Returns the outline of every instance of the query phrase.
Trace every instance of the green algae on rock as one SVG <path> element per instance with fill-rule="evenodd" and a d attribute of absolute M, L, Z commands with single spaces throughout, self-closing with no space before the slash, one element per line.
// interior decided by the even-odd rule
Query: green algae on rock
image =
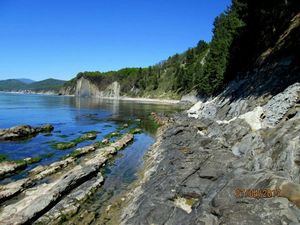
<path fill-rule="evenodd" d="M 92 140 L 96 139 L 98 131 L 92 131 L 91 132 L 87 132 L 78 138 L 75 139 L 69 142 L 57 142 L 52 144 L 52 147 L 59 150 L 64 150 L 69 149 L 74 147 L 78 144 L 84 141 L 88 140 Z"/>

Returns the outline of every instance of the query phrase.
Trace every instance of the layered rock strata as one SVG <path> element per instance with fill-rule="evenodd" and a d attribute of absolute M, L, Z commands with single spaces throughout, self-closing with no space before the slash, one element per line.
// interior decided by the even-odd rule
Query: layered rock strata
<path fill-rule="evenodd" d="M 197 103 L 188 113 L 192 118 L 186 118 L 185 114 L 179 114 L 174 116 L 169 120 L 169 124 L 160 135 L 157 142 L 149 152 L 146 158 L 146 170 L 137 187 L 128 195 L 129 205 L 123 210 L 121 224 L 146 224 L 154 224 L 158 225 L 167 224 L 205 224 L 209 225 L 220 224 L 230 224 L 234 225 L 247 224 L 300 224 L 300 189 L 299 170 L 300 122 L 299 111 L 300 89 L 299 83 L 295 83 L 280 92 L 270 96 L 230 100 L 226 98 L 224 93 L 210 100 Z"/>
<path fill-rule="evenodd" d="M 98 174 L 100 169 L 107 161 L 111 156 L 124 147 L 133 140 L 133 134 L 127 134 L 117 141 L 105 147 L 98 147 L 92 146 L 80 149 L 82 155 L 87 154 L 85 157 L 81 158 L 80 163 L 68 167 L 66 164 L 70 164 L 73 160 L 73 157 L 68 158 L 61 163 L 56 163 L 44 168 L 38 168 L 32 171 L 33 177 L 10 184 L 6 185 L 6 189 L 1 191 L 2 196 L 6 194 L 6 197 L 20 192 L 24 193 L 15 200 L 5 202 L 0 211 L 0 224 L 21 224 L 32 223 L 46 213 L 46 215 L 39 221 L 46 222 L 48 218 L 57 220 L 66 213 L 72 213 L 74 208 L 79 207 L 80 202 L 84 200 L 96 188 L 102 183 L 103 179 L 102 175 Z M 47 180 L 41 182 L 39 184 L 27 189 L 29 182 L 33 182 L 47 176 Z M 58 173 L 55 171 L 66 167 Z M 49 177 L 48 176 L 54 173 L 54 175 Z M 95 151 L 88 155 L 91 151 Z"/>
<path fill-rule="evenodd" d="M 51 132 L 54 128 L 51 124 L 47 124 L 39 127 L 32 127 L 29 125 L 23 125 L 10 128 L 6 129 L 0 129 L 0 141 L 7 141 L 23 139 L 31 137 L 37 135 L 38 133 Z"/>

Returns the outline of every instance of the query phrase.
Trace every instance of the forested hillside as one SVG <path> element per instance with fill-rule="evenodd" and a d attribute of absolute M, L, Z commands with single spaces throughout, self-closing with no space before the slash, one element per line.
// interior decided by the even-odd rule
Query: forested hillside
<path fill-rule="evenodd" d="M 40 81 L 27 83 L 21 80 L 15 79 L 9 79 L 7 80 L 1 80 L 0 83 L 0 91 L 19 91 L 38 92 L 46 92 L 48 91 L 57 92 L 61 89 L 65 82 L 66 81 L 54 79 L 48 79 Z"/>
<path fill-rule="evenodd" d="M 114 81 L 118 81 L 121 85 L 121 95 L 140 96 L 155 97 L 160 95 L 166 97 L 175 98 L 196 88 L 199 81 L 199 76 L 198 71 L 201 71 L 204 64 L 206 55 L 209 51 L 209 45 L 203 41 L 199 41 L 198 45 L 194 48 L 190 48 L 185 52 L 181 54 L 176 54 L 168 59 L 148 68 L 126 68 L 116 71 L 105 72 L 103 73 L 97 71 L 95 72 L 81 72 L 73 79 L 65 84 L 65 87 L 74 86 L 77 80 L 83 77 L 98 85 L 100 90 Z"/>
<path fill-rule="evenodd" d="M 152 97 L 156 97 L 177 98 L 192 91 L 196 91 L 200 96 L 209 96 L 214 95 L 221 91 L 229 81 L 238 76 L 240 77 L 246 75 L 246 71 L 253 70 L 273 59 L 268 58 L 271 52 L 272 58 L 276 57 L 276 54 L 282 57 L 286 54 L 294 60 L 299 57 L 299 41 L 290 41 L 291 44 L 283 46 L 280 42 L 285 41 L 282 36 L 288 27 L 291 21 L 299 12 L 299 7 L 296 1 L 281 0 L 270 3 L 265 1 L 251 0 L 233 0 L 232 5 L 223 13 L 216 18 L 214 22 L 213 37 L 210 44 L 200 40 L 196 47 L 188 49 L 186 52 L 169 57 L 168 59 L 148 68 L 127 68 L 116 71 L 112 71 L 103 73 L 99 72 L 81 72 L 73 79 L 65 84 L 65 89 L 68 88 L 74 91 L 76 82 L 79 78 L 83 77 L 93 82 L 101 89 L 115 81 L 119 81 L 121 88 L 121 95 Z M 296 27 L 288 37 L 295 40 L 299 40 L 299 29 Z M 292 56 L 289 52 L 294 51 Z"/>

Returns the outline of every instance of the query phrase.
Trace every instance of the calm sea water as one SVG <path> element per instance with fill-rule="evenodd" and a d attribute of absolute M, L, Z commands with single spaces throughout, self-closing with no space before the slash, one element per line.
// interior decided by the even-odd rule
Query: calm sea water
<path fill-rule="evenodd" d="M 74 150 L 74 148 L 62 151 L 53 149 L 50 142 L 57 141 L 69 141 L 79 137 L 85 132 L 92 131 L 99 131 L 96 141 L 97 140 L 102 140 L 104 136 L 113 131 L 120 125 L 134 119 L 141 119 L 143 122 L 144 133 L 136 135 L 134 143 L 122 152 L 122 157 L 116 161 L 116 165 L 112 169 L 111 173 L 122 177 L 130 179 L 131 175 L 136 171 L 136 167 L 141 163 L 144 153 L 154 141 L 153 136 L 154 130 L 150 122 L 147 123 L 150 112 L 161 112 L 170 113 L 178 110 L 178 106 L 164 105 L 146 104 L 124 101 L 96 99 L 84 99 L 72 97 L 59 96 L 31 95 L 4 93 L 0 93 L 0 128 L 7 128 L 23 124 L 27 124 L 33 126 L 37 126 L 48 123 L 52 124 L 55 128 L 51 136 L 40 134 L 26 141 L 0 142 L 0 154 L 6 154 L 11 160 L 22 159 L 29 157 L 36 157 L 50 153 L 54 154 L 49 158 L 43 158 L 41 162 L 29 166 L 27 170 L 40 164 L 49 164 L 60 159 L 63 156 Z M 12 177 L 8 179 L 15 179 L 26 176 L 26 170 L 16 176 Z M 95 140 L 80 143 L 76 148 L 95 142 Z"/>

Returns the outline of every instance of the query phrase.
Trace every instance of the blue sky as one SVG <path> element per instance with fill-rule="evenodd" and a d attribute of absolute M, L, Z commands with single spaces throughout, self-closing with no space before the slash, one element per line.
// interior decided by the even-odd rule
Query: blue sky
<path fill-rule="evenodd" d="M 230 4 L 230 0 L 100 0 L 0 0 L 0 80 L 4 79 L 25 77 L 37 80 L 45 79 L 49 77 L 68 80 L 81 71 L 103 71 L 114 70 L 126 67 L 142 67 L 152 65 L 176 53 L 181 53 L 189 47 L 195 46 L 200 39 L 208 41 L 211 39 L 214 18 L 222 12 Z"/>

